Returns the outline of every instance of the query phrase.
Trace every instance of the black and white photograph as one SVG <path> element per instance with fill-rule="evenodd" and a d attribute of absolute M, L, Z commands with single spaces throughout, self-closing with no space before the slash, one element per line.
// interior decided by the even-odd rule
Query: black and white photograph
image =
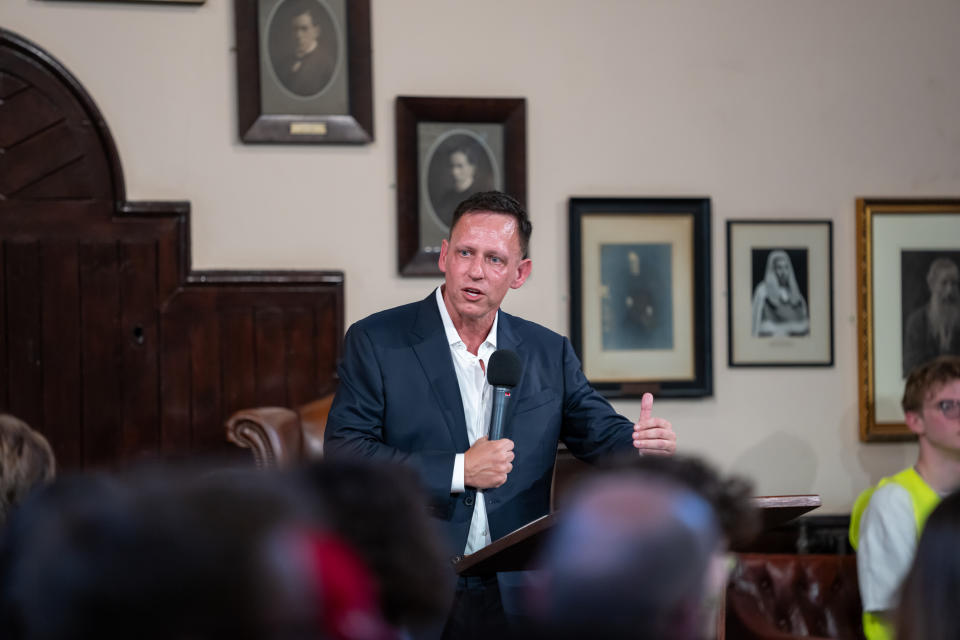
<path fill-rule="evenodd" d="M 754 337 L 805 336 L 809 333 L 809 312 L 807 304 L 807 250 L 803 248 L 752 248 L 753 297 L 751 310 L 752 316 L 751 333 Z"/>
<path fill-rule="evenodd" d="M 728 362 L 730 366 L 832 366 L 834 356 L 832 246 L 832 222 L 828 220 L 749 219 L 727 221 L 728 329 Z"/>
<path fill-rule="evenodd" d="M 421 202 L 427 216 L 421 216 L 421 220 L 430 221 L 421 228 L 425 249 L 433 249 L 437 244 L 435 230 L 439 230 L 443 238 L 448 234 L 454 210 L 460 202 L 478 192 L 502 188 L 503 126 L 477 123 L 423 123 L 418 126 L 418 135 L 423 171 L 421 178 L 427 197 Z"/>
<path fill-rule="evenodd" d="M 275 6 L 269 16 L 267 46 L 272 71 L 282 90 L 301 98 L 309 98 L 324 92 L 330 85 L 338 68 L 341 57 L 343 40 L 338 27 L 325 3 L 320 0 L 284 0 Z"/>
<path fill-rule="evenodd" d="M 960 199 L 876 198 L 858 198 L 857 203 L 857 268 L 859 437 L 864 441 L 910 440 L 916 436 L 907 425 L 901 402 L 906 377 L 913 368 L 944 354 L 960 354 L 960 220 Z"/>
<path fill-rule="evenodd" d="M 960 265 L 960 251 L 902 250 L 901 255 L 901 306 L 903 333 L 902 346 L 903 376 L 917 366 L 942 355 L 960 355 Z"/>
<path fill-rule="evenodd" d="M 601 294 L 603 350 L 658 349 L 672 349 L 674 344 L 672 307 L 671 245 L 666 243 L 637 243 L 633 244 L 605 243 L 600 246 L 601 258 Z"/>
<path fill-rule="evenodd" d="M 688 398 L 712 395 L 710 220 L 709 198 L 604 198 L 574 197 L 569 202 L 570 282 L 570 339 L 588 380 L 603 395 L 613 398 L 634 398 L 648 391 L 662 397 Z"/>
<path fill-rule="evenodd" d="M 239 136 L 244 143 L 366 144 L 373 140 L 372 80 L 369 0 L 234 0 L 236 31 L 236 50 Z"/>
<path fill-rule="evenodd" d="M 526 200 L 526 100 L 522 98 L 471 98 L 399 96 L 395 105 L 397 145 L 398 270 L 401 276 L 440 276 L 438 261 L 442 241 L 448 237 L 454 212 L 459 203 L 476 193 L 493 189 L 508 192 L 522 203 Z"/>
<path fill-rule="evenodd" d="M 344 0 L 258 0 L 261 28 L 261 84 L 263 111 L 267 114 L 309 114 L 319 112 L 344 113 L 348 107 L 348 82 L 341 63 L 344 51 L 343 25 L 345 20 Z"/>

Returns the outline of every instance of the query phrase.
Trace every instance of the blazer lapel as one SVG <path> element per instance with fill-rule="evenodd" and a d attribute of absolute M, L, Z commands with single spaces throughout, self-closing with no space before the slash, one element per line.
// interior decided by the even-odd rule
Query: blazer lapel
<path fill-rule="evenodd" d="M 413 348 L 441 409 L 453 441 L 458 451 L 462 452 L 470 448 L 460 390 L 449 347 L 437 305 L 435 293 L 431 293 L 419 306 L 418 315 L 411 332 L 415 338 L 413 342 Z"/>
<path fill-rule="evenodd" d="M 509 315 L 499 310 L 497 338 L 497 348 L 514 351 L 523 363 L 523 354 L 520 348 L 522 338 L 515 332 Z M 516 404 L 516 400 L 520 399 L 526 376 L 525 366 L 521 371 L 520 379 L 514 389 L 512 401 L 507 403 L 504 418 L 505 432 L 512 438 L 512 431 L 510 427 Z"/>

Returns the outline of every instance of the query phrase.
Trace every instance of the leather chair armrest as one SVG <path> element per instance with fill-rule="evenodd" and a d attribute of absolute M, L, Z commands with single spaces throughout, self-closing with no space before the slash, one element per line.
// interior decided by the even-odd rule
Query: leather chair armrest
<path fill-rule="evenodd" d="M 303 457 L 303 439 L 300 416 L 296 411 L 282 407 L 262 407 L 239 411 L 231 416 L 226 423 L 226 438 L 241 447 L 251 449 L 257 467 L 264 468 L 286 467 L 299 462 Z"/>
<path fill-rule="evenodd" d="M 299 411 L 302 429 L 303 447 L 303 456 L 307 459 L 317 459 L 323 456 L 323 443 L 325 430 L 329 413 L 335 394 L 331 393 L 307 404 L 302 406 Z"/>

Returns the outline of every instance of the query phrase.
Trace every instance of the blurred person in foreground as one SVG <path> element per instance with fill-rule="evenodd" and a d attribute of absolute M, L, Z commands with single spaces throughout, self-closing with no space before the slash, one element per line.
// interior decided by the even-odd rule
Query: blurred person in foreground
<path fill-rule="evenodd" d="M 859 586 L 864 610 L 863 619 L 864 632 L 868 640 L 885 640 L 893 637 L 892 615 L 898 604 L 898 590 L 912 562 L 917 543 L 927 518 L 943 497 L 960 487 L 960 356 L 943 356 L 915 368 L 908 376 L 902 401 L 907 426 L 918 439 L 918 457 L 914 465 L 881 480 L 877 485 L 862 492 L 855 501 L 851 515 L 849 540 L 856 551 Z"/>
<path fill-rule="evenodd" d="M 0 636 L 6 639 L 51 640 L 82 637 L 163 639 L 170 638 L 330 638 L 348 640 L 391 640 L 399 635 L 380 617 L 378 583 L 355 548 L 332 529 L 310 500 L 290 480 L 262 473 L 191 474 L 152 471 L 130 479 L 101 475 L 65 478 L 30 498 L 11 521 L 0 543 Z"/>
<path fill-rule="evenodd" d="M 51 482 L 55 475 L 55 458 L 49 443 L 43 435 L 29 427 L 26 423 L 10 414 L 0 413 L 0 528 L 4 524 L 12 510 L 36 487 Z"/>
<path fill-rule="evenodd" d="M 585 637 L 693 640 L 715 637 L 718 609 L 731 564 L 726 552 L 731 542 L 743 543 L 758 531 L 759 514 L 749 501 L 752 485 L 740 477 L 722 478 L 710 467 L 696 458 L 644 458 L 621 461 L 613 468 L 590 478 L 577 490 L 554 531 L 541 560 L 542 571 L 530 590 L 528 623 L 534 637 L 571 638 Z"/>
<path fill-rule="evenodd" d="M 956 548 L 960 537 L 960 492 L 955 492 L 942 500 L 929 517 L 918 544 L 913 564 L 902 587 L 900 605 L 896 618 L 896 639 L 901 640 L 954 640 L 960 637 L 960 618 L 957 614 L 957 595 L 960 591 L 960 551 Z"/>

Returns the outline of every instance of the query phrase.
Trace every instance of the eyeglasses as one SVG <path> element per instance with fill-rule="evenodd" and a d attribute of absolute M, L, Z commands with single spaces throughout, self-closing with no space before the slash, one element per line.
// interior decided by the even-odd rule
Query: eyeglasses
<path fill-rule="evenodd" d="M 960 418 L 960 400 L 954 399 L 944 399 L 946 400 L 941 400 L 935 403 L 935 405 L 942 413 L 947 418 L 952 419 L 956 419 Z"/>

